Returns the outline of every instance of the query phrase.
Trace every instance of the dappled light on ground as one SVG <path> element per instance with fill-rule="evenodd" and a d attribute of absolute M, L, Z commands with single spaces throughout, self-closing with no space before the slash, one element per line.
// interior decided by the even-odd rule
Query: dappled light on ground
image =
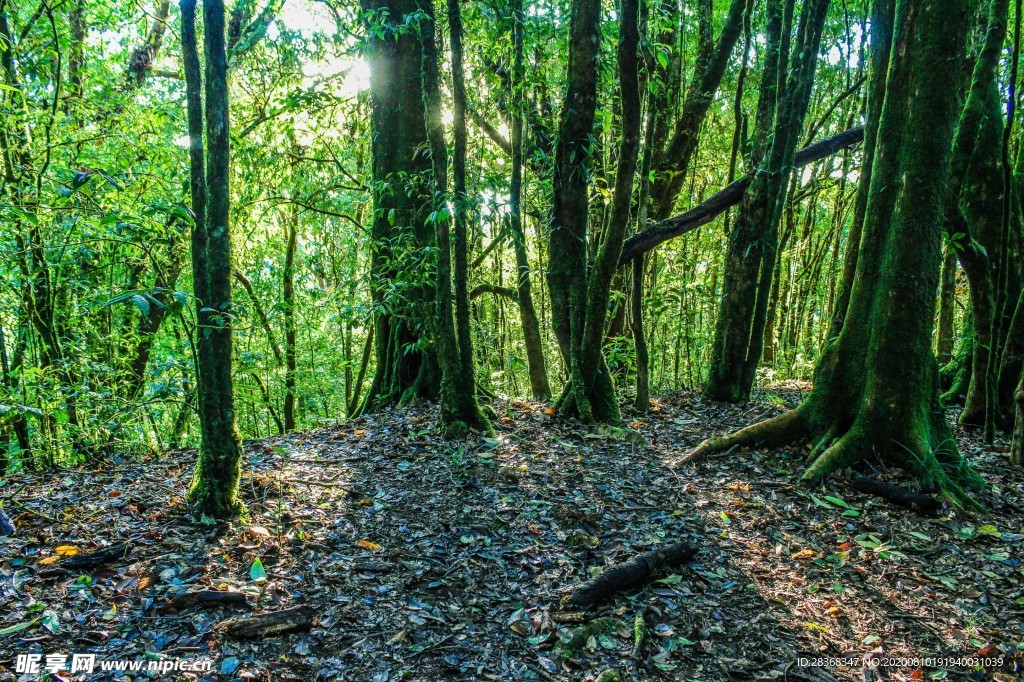
<path fill-rule="evenodd" d="M 687 395 L 657 402 L 655 411 L 629 424 L 645 437 L 556 421 L 539 403 L 497 403 L 496 437 L 446 441 L 434 429 L 434 410 L 394 410 L 336 427 L 248 444 L 241 490 L 250 518 L 229 526 L 191 521 L 182 500 L 195 454 L 175 453 L 147 461 L 110 463 L 104 470 L 66 470 L 39 478 L 12 475 L 2 486 L 19 531 L 0 543 L 0 630 L 37 620 L 0 638 L 0 680 L 18 653 L 72 649 L 114 658 L 209 657 L 215 679 L 591 679 L 611 668 L 632 679 L 863 679 L 861 667 L 810 668 L 801 658 L 908 659 L 927 656 L 1002 656 L 1010 672 L 1024 629 L 1020 565 L 1024 502 L 1019 475 L 999 466 L 1001 453 L 977 451 L 965 436 L 965 450 L 995 486 L 987 503 L 1000 519 L 968 518 L 949 510 L 930 520 L 851 491 L 840 479 L 817 491 L 794 485 L 803 459 L 799 449 L 733 452 L 690 467 L 673 467 L 680 455 L 710 434 L 776 414 L 800 395 L 783 390 L 757 402 L 725 407 Z M 694 561 L 582 614 L 562 605 L 563 593 L 605 566 L 680 540 L 700 549 Z M 229 619 L 305 606 L 313 613 L 310 629 L 252 640 L 233 638 L 224 625 Z M 65 557 L 124 542 L 131 544 L 127 556 L 90 571 L 64 570 Z M 893 667 L 890 679 L 966 679 L 969 668 Z M 202 591 L 238 591 L 244 601 L 193 603 L 182 596 Z M 603 617 L 602 630 L 583 641 L 567 641 L 571 633 Z M 645 616 L 650 636 L 637 649 L 633 627 L 638 610 Z M 988 671 L 976 679 L 1014 679 L 1017 673 Z"/>

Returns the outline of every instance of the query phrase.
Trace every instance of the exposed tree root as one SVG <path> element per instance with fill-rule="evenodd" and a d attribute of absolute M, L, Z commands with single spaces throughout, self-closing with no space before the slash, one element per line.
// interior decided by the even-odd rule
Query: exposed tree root
<path fill-rule="evenodd" d="M 798 439 L 806 434 L 807 427 L 805 419 L 802 414 L 802 408 L 797 408 L 775 417 L 744 428 L 731 434 L 708 438 L 676 462 L 677 465 L 696 463 L 708 455 L 724 451 L 733 447 L 750 445 L 769 446 L 781 445 Z"/>
<path fill-rule="evenodd" d="M 749 426 L 727 435 L 709 438 L 675 464 L 692 464 L 709 455 L 742 446 L 775 447 L 809 437 L 813 443 L 806 460 L 808 467 L 800 479 L 806 484 L 812 485 L 820 483 L 833 473 L 852 467 L 869 456 L 881 455 L 921 482 L 925 488 L 938 490 L 941 498 L 958 507 L 980 509 L 980 505 L 968 493 L 984 489 L 984 482 L 957 450 L 942 415 L 936 414 L 916 433 L 901 439 L 888 439 L 883 444 L 873 429 L 867 429 L 856 423 L 844 429 L 835 409 L 819 396 L 812 396 L 799 407 L 773 418 Z"/>

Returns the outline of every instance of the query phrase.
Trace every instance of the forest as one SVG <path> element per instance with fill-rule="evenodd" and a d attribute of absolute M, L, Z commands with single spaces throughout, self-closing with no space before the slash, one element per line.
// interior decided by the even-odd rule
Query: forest
<path fill-rule="evenodd" d="M 1024 126 L 1019 76 L 1023 0 L 0 0 L 0 682 L 43 680 L 798 680 L 1024 680 Z"/>

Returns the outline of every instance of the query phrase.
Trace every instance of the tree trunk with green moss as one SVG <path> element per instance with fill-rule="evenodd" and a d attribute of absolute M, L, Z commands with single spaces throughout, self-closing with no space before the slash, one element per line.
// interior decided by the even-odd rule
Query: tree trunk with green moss
<path fill-rule="evenodd" d="M 195 0 L 182 0 L 182 41 L 185 71 L 190 143 L 190 176 L 194 225 L 192 235 L 193 280 L 199 323 L 197 345 L 199 414 L 202 433 L 202 442 L 188 497 L 200 513 L 216 518 L 231 518 L 243 508 L 237 496 L 241 467 L 241 440 L 235 424 L 232 361 L 231 251 L 229 221 L 229 131 L 224 9 L 223 0 L 204 0 L 205 107 L 200 89 L 203 77 L 196 48 Z"/>
<path fill-rule="evenodd" d="M 792 0 L 784 4 L 778 1 L 769 3 L 768 46 L 755 127 L 755 146 L 751 161 L 755 169 L 751 184 L 744 197 L 731 234 L 725 263 L 723 296 L 720 302 L 706 394 L 713 399 L 731 401 L 749 399 L 764 345 L 764 333 L 779 243 L 778 229 L 799 138 L 810 102 L 819 50 L 829 0 L 808 0 L 803 4 L 788 79 L 782 92 L 784 67 L 789 61 L 789 36 L 794 8 Z"/>
<path fill-rule="evenodd" d="M 709 439 L 686 457 L 691 461 L 709 452 L 746 444 L 777 445 L 809 436 L 812 444 L 804 480 L 815 481 L 876 455 L 916 476 L 924 485 L 936 486 L 958 504 L 972 504 L 966 491 L 984 484 L 959 453 L 938 398 L 938 368 L 930 345 L 942 255 L 942 202 L 949 173 L 953 137 L 957 116 L 957 71 L 963 57 L 967 22 L 967 0 L 896 0 L 893 47 L 871 176 L 869 198 L 860 245 L 860 252 L 846 320 L 839 336 L 827 345 L 816 367 L 814 389 L 797 409 L 722 438 Z"/>
<path fill-rule="evenodd" d="M 599 0 L 572 0 L 566 90 L 558 129 L 553 182 L 553 212 L 549 240 L 547 277 L 551 299 L 552 326 L 569 376 L 569 384 L 561 400 L 564 413 L 575 413 L 585 420 L 618 421 L 618 410 L 609 373 L 603 365 L 585 382 L 582 361 L 587 299 L 587 225 L 589 204 L 588 191 L 592 148 L 596 143 L 593 131 L 596 110 L 601 17 Z M 595 386 L 590 396 L 586 389 L 588 383 Z"/>
<path fill-rule="evenodd" d="M 423 6 L 424 15 L 419 28 L 422 51 L 421 78 L 427 134 L 432 165 L 433 205 L 428 219 L 435 229 L 437 259 L 435 276 L 436 318 L 431 325 L 432 339 L 441 370 L 440 391 L 440 413 L 442 426 L 447 429 L 462 430 L 468 428 L 490 430 L 490 426 L 480 410 L 476 397 L 472 366 L 472 351 L 467 329 L 465 338 L 460 338 L 457 328 L 452 291 L 452 247 L 450 235 L 447 153 L 442 116 L 439 63 L 436 38 L 436 22 L 432 3 Z M 457 5 L 453 11 L 449 5 L 449 19 L 453 37 L 462 30 Z M 452 40 L 453 65 L 461 69 L 461 40 Z M 465 199 L 457 195 L 460 182 L 456 182 L 455 211 L 465 211 Z M 462 290 L 468 303 L 468 293 L 463 285 Z"/>
<path fill-rule="evenodd" d="M 970 285 L 974 335 L 971 380 L 960 422 L 979 426 L 984 424 L 989 403 L 994 399 L 996 366 L 993 361 L 997 293 L 996 286 L 999 279 L 992 256 L 999 247 L 1003 211 L 1001 150 L 1003 129 L 1000 96 L 997 88 L 999 60 L 1007 29 L 1008 0 L 991 0 L 985 38 L 974 66 L 968 93 L 959 121 L 954 141 L 949 184 L 944 203 L 946 226 Z"/>
<path fill-rule="evenodd" d="M 431 209 L 430 156 L 423 151 L 428 148 L 421 74 L 423 49 L 417 33 L 424 4 L 418 0 L 364 0 L 367 29 L 367 54 L 370 70 L 373 216 L 371 230 L 371 287 L 374 310 L 376 372 L 359 411 L 366 411 L 422 399 L 437 399 L 440 386 L 440 371 L 435 352 L 426 339 L 426 331 L 432 322 L 435 287 L 428 277 L 427 258 L 435 243 L 434 228 L 427 220 Z"/>
<path fill-rule="evenodd" d="M 549 249 L 549 287 L 552 293 L 553 324 L 569 369 L 569 384 L 560 401 L 559 409 L 584 421 L 618 422 L 620 418 L 614 387 L 602 350 L 611 286 L 618 264 L 629 219 L 633 185 L 639 151 L 641 120 L 639 80 L 639 8 L 636 0 L 623 0 L 620 27 L 618 57 L 622 122 L 622 132 L 612 213 L 589 273 L 587 268 L 588 162 L 591 151 L 596 100 L 600 21 L 600 3 L 593 0 L 574 0 L 570 36 L 569 77 L 559 130 L 554 183 L 554 216 Z"/>
<path fill-rule="evenodd" d="M 1016 388 L 1015 399 L 1015 426 L 1014 428 L 1010 459 L 1011 463 L 1019 466 L 1024 464 L 1024 374 L 1023 372 Z"/>
<path fill-rule="evenodd" d="M 525 98 L 527 84 L 525 79 L 523 34 L 525 30 L 525 19 L 522 0 L 512 0 L 512 31 L 514 52 L 510 133 L 512 167 L 509 192 L 509 221 L 516 261 L 518 304 L 527 357 L 531 392 L 535 399 L 544 400 L 550 398 L 551 393 L 544 355 L 540 327 L 533 300 L 531 281 L 531 271 L 522 219 L 522 176 L 524 160 L 523 143 L 523 120 L 527 113 Z"/>

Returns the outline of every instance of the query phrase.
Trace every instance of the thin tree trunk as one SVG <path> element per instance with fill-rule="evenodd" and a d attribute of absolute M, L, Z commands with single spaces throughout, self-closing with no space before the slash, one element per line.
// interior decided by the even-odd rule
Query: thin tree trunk
<path fill-rule="evenodd" d="M 525 23 L 522 0 L 513 0 L 512 13 L 512 29 L 514 52 L 510 130 L 512 159 L 512 165 L 509 195 L 509 222 L 516 259 L 518 304 L 526 349 L 531 390 L 534 399 L 543 400 L 550 398 L 551 393 L 543 351 L 541 332 L 532 297 L 531 272 L 525 233 L 523 228 L 521 199 L 522 195 L 523 149 L 523 119 L 526 114 L 524 57 L 523 50 Z"/>
<path fill-rule="evenodd" d="M 284 420 L 283 426 L 286 433 L 296 429 L 295 411 L 296 403 L 297 345 L 295 315 L 294 271 L 299 217 L 296 210 L 289 215 L 283 215 L 286 233 L 285 261 L 282 276 L 283 296 L 285 379 L 285 391 L 283 413 Z"/>
<path fill-rule="evenodd" d="M 241 469 L 241 440 L 235 425 L 232 361 L 231 258 L 229 220 L 229 124 L 223 0 L 204 0 L 205 102 L 200 92 L 202 73 L 196 48 L 195 19 L 195 0 L 182 0 L 182 43 L 185 67 L 190 143 L 190 166 L 194 224 L 192 239 L 193 277 L 196 297 L 199 307 L 198 358 L 199 364 L 198 391 L 202 444 L 188 497 L 200 513 L 216 518 L 226 518 L 238 514 L 242 508 L 237 493 Z M 204 154 L 204 128 L 207 142 Z"/>

